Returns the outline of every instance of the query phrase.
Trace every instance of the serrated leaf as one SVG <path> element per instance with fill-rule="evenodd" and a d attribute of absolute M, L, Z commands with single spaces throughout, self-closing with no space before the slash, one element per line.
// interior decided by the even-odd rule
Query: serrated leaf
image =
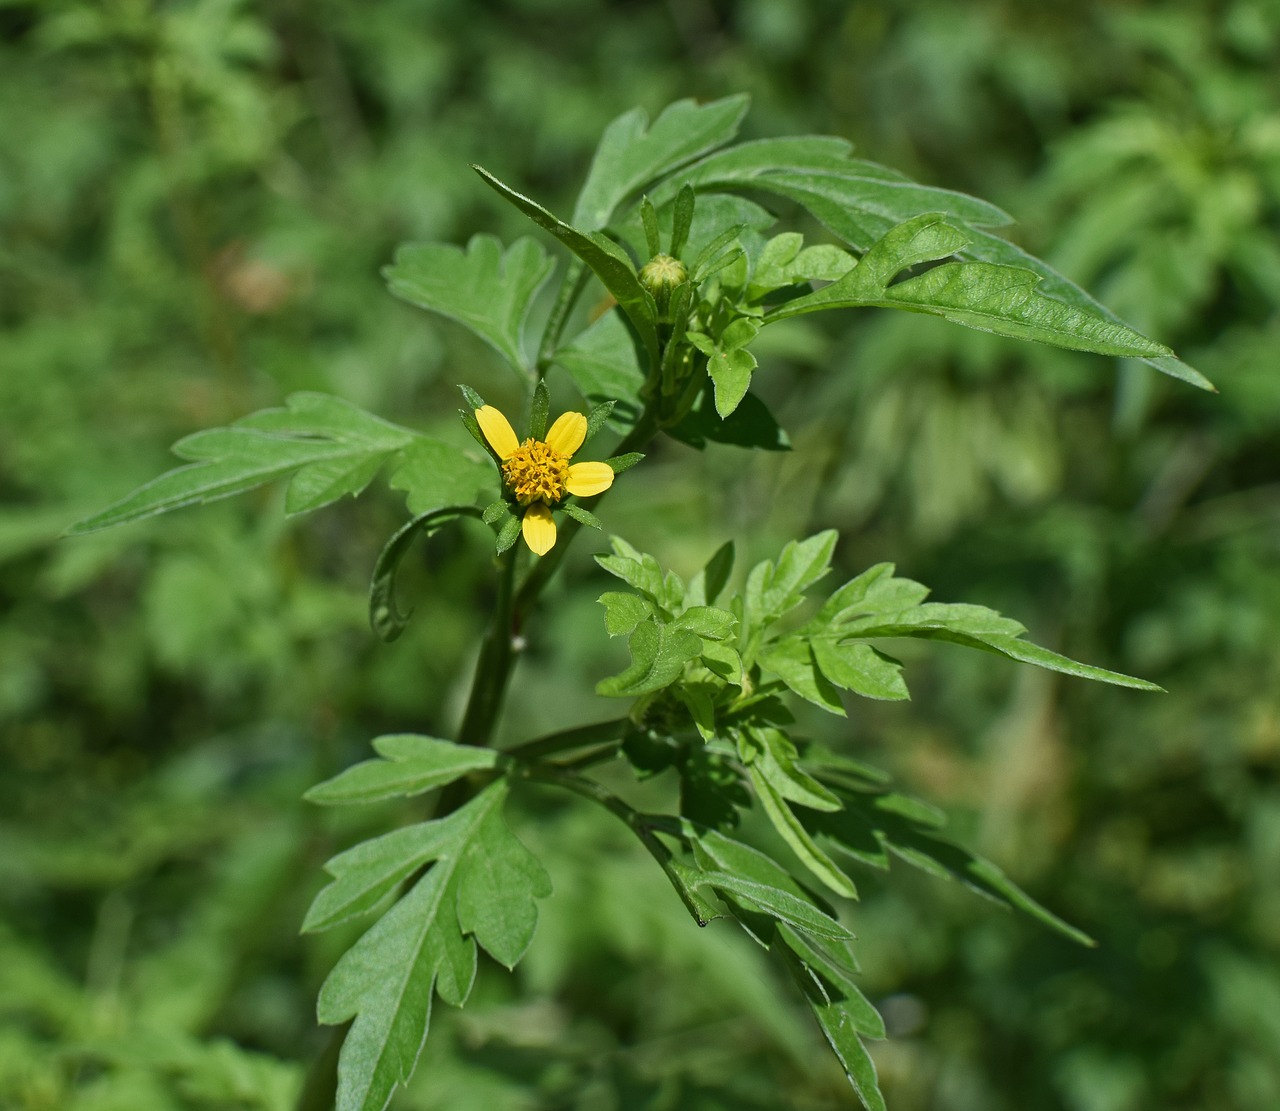
<path fill-rule="evenodd" d="M 485 868 L 486 853 L 472 854 L 471 847 L 499 809 L 508 789 L 503 781 L 491 785 L 455 813 L 428 825 L 436 827 L 435 863 L 407 894 L 342 956 L 321 989 L 317 1012 L 320 1022 L 332 1025 L 352 1020 L 338 1063 L 337 1111 L 383 1111 L 396 1087 L 410 1077 L 428 1032 L 433 987 L 447 1000 L 461 1003 L 467 996 L 474 973 L 474 948 L 462 932 L 457 909 L 471 867 Z M 517 884 L 516 890 L 490 889 L 482 878 L 478 883 L 493 899 L 526 903 L 530 887 Z M 531 877 L 533 869 L 523 868 L 522 876 Z M 511 912 L 517 919 L 526 911 Z"/>
<path fill-rule="evenodd" d="M 575 208 L 573 224 L 590 231 L 607 226 L 617 205 L 664 174 L 703 153 L 731 141 L 746 110 L 750 99 L 743 93 L 700 105 L 688 98 L 667 106 L 647 129 L 648 117 L 642 109 L 633 109 L 616 118 L 605 128 Z"/>
<path fill-rule="evenodd" d="M 382 271 L 391 293 L 410 303 L 457 321 L 495 349 L 515 370 L 528 374 L 530 369 L 522 350 L 522 332 L 537 293 L 555 266 L 540 244 L 528 237 L 516 240 L 504 253 L 500 241 L 489 235 L 475 235 L 469 242 L 465 252 L 455 246 L 435 243 L 403 245 L 396 253 L 394 262 Z"/>
<path fill-rule="evenodd" d="M 1171 356 L 1173 352 L 1130 328 L 1091 309 L 1057 300 L 1036 289 L 1042 279 L 1034 271 L 995 263 L 972 261 L 947 262 L 895 284 L 889 284 L 898 273 L 915 264 L 947 257 L 967 247 L 975 239 L 972 230 L 939 213 L 925 213 L 890 229 L 869 249 L 857 266 L 841 279 L 813 293 L 782 304 L 765 316 L 767 323 L 822 309 L 871 306 L 892 307 L 933 314 L 972 328 L 1073 349 L 1140 358 Z"/>
<path fill-rule="evenodd" d="M 963 252 L 965 257 L 1028 269 L 1041 277 L 1040 291 L 1045 294 L 1085 312 L 1096 313 L 1116 323 L 1123 323 L 1118 316 L 1046 263 L 1004 239 L 977 228 L 974 240 Z M 1194 368 L 1172 356 L 1142 358 L 1144 363 L 1165 374 L 1207 391 L 1217 392 L 1216 387 Z"/>
<path fill-rule="evenodd" d="M 287 488 L 285 506 L 286 513 L 291 516 L 320 508 L 348 495 L 357 496 L 365 489 L 386 463 L 386 456 L 371 455 L 355 459 L 328 459 L 305 465 L 295 473 Z"/>
<path fill-rule="evenodd" d="M 611 637 L 630 633 L 643 621 L 653 616 L 653 607 L 651 603 L 635 594 L 610 591 L 601 595 L 598 600 L 606 609 L 606 630 Z"/>
<path fill-rule="evenodd" d="M 810 643 L 815 661 L 822 674 L 835 685 L 868 698 L 883 700 L 904 700 L 909 698 L 909 693 L 901 672 L 901 664 L 866 644 L 839 644 L 815 637 Z"/>
<path fill-rule="evenodd" d="M 1002 210 L 976 198 L 917 185 L 896 170 L 849 157 L 850 145 L 844 140 L 821 135 L 752 141 L 709 155 L 671 178 L 651 195 L 660 208 L 684 183 L 692 184 L 701 194 L 700 205 L 721 195 L 707 191 L 719 187 L 756 187 L 800 202 L 833 233 L 863 252 L 896 224 L 928 212 L 944 213 L 969 226 L 974 239 L 962 252 L 962 257 L 1033 271 L 1042 279 L 1038 292 L 1086 315 L 1124 326 L 1119 317 L 1050 266 L 984 227 L 1013 222 Z M 1209 391 L 1215 388 L 1198 371 L 1170 355 L 1141 358 L 1157 370 Z M 897 184 L 897 188 L 877 188 L 876 183 Z"/>
<path fill-rule="evenodd" d="M 810 643 L 807 639 L 799 637 L 787 637 L 768 645 L 759 657 L 761 667 L 781 679 L 791 691 L 808 701 L 838 716 L 847 716 L 833 685 L 818 668 Z"/>
<path fill-rule="evenodd" d="M 647 619 L 634 629 L 628 643 L 632 658 L 631 665 L 619 674 L 600 681 L 595 688 L 598 694 L 613 697 L 630 697 L 663 689 L 680 677 L 686 663 L 698 657 L 704 645 L 698 635 Z"/>
<path fill-rule="evenodd" d="M 495 767 L 497 756 L 496 750 L 454 744 L 446 740 L 410 734 L 382 736 L 373 742 L 374 748 L 384 758 L 359 763 L 306 792 L 303 798 L 321 805 L 353 805 L 418 794 L 449 783 L 472 771 Z"/>
<path fill-rule="evenodd" d="M 1164 688 L 1145 680 L 1079 662 L 1014 636 L 989 634 L 981 637 L 981 647 L 1014 660 L 1075 676 L 1146 691 L 1163 692 Z"/>
<path fill-rule="evenodd" d="M 422 436 L 402 452 L 400 464 L 392 471 L 389 480 L 390 487 L 405 492 L 408 510 L 415 515 L 422 515 L 443 507 L 476 505 L 492 499 L 498 487 L 497 473 L 491 463 L 437 440 Z"/>
<path fill-rule="evenodd" d="M 884 612 L 841 622 L 831 628 L 842 636 L 903 635 L 912 636 L 912 630 L 943 631 L 974 637 L 993 635 L 1018 636 L 1026 629 L 1018 622 L 986 607 L 967 603 L 925 603 L 896 613 Z M 902 630 L 897 633 L 880 632 L 872 633 L 868 630 L 891 630 Z"/>
<path fill-rule="evenodd" d="M 912 580 L 894 577 L 894 564 L 882 563 L 871 567 L 837 589 L 824 604 L 806 628 L 818 630 L 830 625 L 864 615 L 904 611 L 919 605 L 929 595 L 929 589 Z"/>
<path fill-rule="evenodd" d="M 885 849 L 933 876 L 957 879 L 972 890 L 1028 914 L 1050 928 L 1079 943 L 1093 946 L 1092 939 L 1041 905 L 1009 879 L 994 863 L 936 835 L 940 814 L 933 808 L 901 795 L 872 789 L 856 790 L 836 783 L 818 768 L 814 770 L 827 781 L 845 805 L 841 811 L 829 813 L 807 812 L 802 821 L 814 834 L 865 863 L 881 868 L 887 867 Z"/>
<path fill-rule="evenodd" d="M 303 923 L 302 932 L 323 931 L 370 910 L 386 895 L 425 864 L 433 860 L 451 844 L 454 835 L 450 826 L 439 820 L 412 825 L 363 842 L 333 857 L 323 867 L 335 878 L 315 897 Z"/>
<path fill-rule="evenodd" d="M 774 620 L 802 601 L 805 589 L 827 574 L 837 538 L 835 530 L 827 530 L 801 541 L 792 541 L 785 546 L 776 564 L 771 561 L 764 561 L 756 565 L 748 575 L 745 594 L 746 604 L 751 623 L 758 625 Z"/>
<path fill-rule="evenodd" d="M 833 891 L 848 898 L 857 898 L 856 890 L 851 880 L 817 844 L 787 803 L 756 767 L 750 766 L 748 770 L 757 795 L 774 827 L 813 875 Z"/>
<path fill-rule="evenodd" d="M 798 750 L 788 737 L 778 729 L 769 727 L 756 727 L 742 730 L 738 735 L 738 748 L 744 764 L 758 772 L 782 798 L 810 808 L 827 811 L 840 809 L 842 804 L 834 794 L 800 767 Z"/>
<path fill-rule="evenodd" d="M 611 545 L 615 554 L 595 556 L 596 561 L 602 568 L 648 596 L 654 603 L 672 612 L 680 608 L 684 600 L 685 588 L 679 577 L 672 572 L 664 573 L 654 557 L 639 551 L 619 537 L 611 537 Z"/>
<path fill-rule="evenodd" d="M 383 1111 L 396 1087 L 409 1079 L 415 1067 L 428 1031 L 437 963 L 429 940 L 441 914 L 447 918 L 452 910 L 443 896 L 451 873 L 436 866 L 341 958 L 321 989 L 317 1009 L 318 1022 L 334 1025 L 355 1018 L 346 1036 L 339 1059 L 336 1111 Z M 443 929 L 458 928 L 446 920 Z"/>
<path fill-rule="evenodd" d="M 1024 630 L 1020 624 L 981 606 L 927 603 L 906 611 L 866 617 L 842 624 L 839 629 L 840 635 L 868 639 L 904 637 L 945 641 L 983 650 L 1015 660 L 1070 675 L 1134 689 L 1160 692 L 1164 689 L 1148 681 L 1076 661 L 1022 639 L 1019 634 Z"/>
<path fill-rule="evenodd" d="M 533 939 L 538 914 L 535 899 L 551 894 L 551 881 L 539 860 L 511 833 L 498 810 L 489 813 L 474 835 L 464 858 L 457 903 L 458 921 L 463 932 L 471 934 L 488 953 L 510 970 L 515 967 Z"/>
<path fill-rule="evenodd" d="M 732 873 L 715 871 L 701 873 L 701 885 L 709 886 L 754 910 L 767 914 L 781 922 L 822 937 L 852 940 L 854 935 L 838 921 L 823 912 L 806 897 L 799 897 L 786 890 L 760 883 Z"/>
<path fill-rule="evenodd" d="M 316 507 L 349 493 L 365 467 L 374 469 L 418 438 L 416 434 L 325 394 L 301 393 L 287 398 L 287 408 L 266 410 L 247 416 L 229 427 L 205 430 L 186 437 L 174 445 L 174 452 L 192 462 L 153 479 L 106 509 L 71 526 L 68 534 L 82 534 L 242 493 L 311 465 L 337 469 L 314 471 L 295 503 Z M 345 482 L 335 477 L 335 473 L 349 475 Z M 331 496 L 322 497 L 326 482 Z"/>
<path fill-rule="evenodd" d="M 473 166 L 474 170 L 497 192 L 536 223 L 552 234 L 587 264 L 613 296 L 634 327 L 648 356 L 650 367 L 658 363 L 658 345 L 656 329 L 657 310 L 652 297 L 640 283 L 633 264 L 621 247 L 595 231 L 584 232 L 560 220 L 538 203 L 509 187 L 480 166 Z"/>

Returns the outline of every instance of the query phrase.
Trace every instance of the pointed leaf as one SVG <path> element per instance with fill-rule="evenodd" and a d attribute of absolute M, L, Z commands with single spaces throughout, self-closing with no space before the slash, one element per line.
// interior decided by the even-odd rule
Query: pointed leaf
<path fill-rule="evenodd" d="M 504 253 L 500 241 L 489 235 L 475 235 L 469 242 L 465 252 L 451 245 L 434 243 L 403 245 L 396 253 L 394 262 L 382 271 L 391 292 L 405 301 L 459 322 L 500 353 L 515 370 L 528 373 L 529 367 L 522 350 L 522 331 L 537 293 L 551 273 L 555 263 L 535 240 L 525 237 L 514 242 Z"/>
<path fill-rule="evenodd" d="M 868 698 L 883 700 L 904 700 L 909 698 L 909 692 L 901 674 L 901 664 L 866 644 L 838 644 L 816 637 L 810 642 L 815 662 L 825 677 L 838 687 L 849 690 Z"/>
<path fill-rule="evenodd" d="M 426 863 L 436 859 L 453 844 L 455 833 L 448 824 L 437 820 L 412 825 L 363 842 L 329 860 L 324 867 L 335 878 L 316 896 L 304 920 L 302 932 L 313 932 L 325 930 L 371 909 L 386 895 Z"/>
<path fill-rule="evenodd" d="M 369 803 L 395 797 L 415 795 L 449 783 L 472 771 L 495 767 L 498 753 L 494 750 L 463 745 L 425 736 L 404 734 L 380 737 L 372 743 L 383 759 L 362 762 L 307 791 L 303 798 L 320 805 L 344 805 Z"/>
<path fill-rule="evenodd" d="M 607 226 L 617 205 L 669 171 L 707 151 L 731 141 L 750 102 L 745 94 L 738 94 L 701 105 L 688 98 L 668 105 L 646 131 L 647 115 L 637 107 L 610 122 L 601 139 L 575 209 L 572 223 L 589 231 Z"/>
<path fill-rule="evenodd" d="M 709 886 L 754 910 L 758 910 L 786 924 L 822 937 L 851 940 L 854 936 L 847 928 L 815 906 L 809 899 L 799 897 L 785 890 L 756 882 L 727 872 L 707 872 L 699 876 L 703 885 Z"/>
<path fill-rule="evenodd" d="M 68 534 L 81 534 L 238 494 L 308 466 L 314 468 L 291 501 L 296 511 L 322 505 L 364 486 L 384 461 L 416 441 L 417 435 L 335 398 L 309 392 L 290 396 L 286 408 L 265 410 L 248 416 L 228 427 L 205 430 L 186 437 L 173 446 L 177 455 L 194 461 L 151 480 L 108 508 L 73 525 Z"/>
<path fill-rule="evenodd" d="M 538 915 L 535 899 L 551 894 L 550 880 L 540 862 L 508 829 L 499 811 L 493 810 L 476 832 L 463 859 L 457 902 L 458 922 L 463 932 L 474 935 L 477 942 L 492 956 L 509 969 L 514 968 L 526 951 L 534 935 Z"/>
<path fill-rule="evenodd" d="M 636 330 L 652 366 L 658 363 L 658 346 L 656 328 L 656 308 L 652 296 L 641 286 L 633 264 L 621 247 L 597 232 L 584 232 L 561 221 L 541 205 L 507 186 L 480 166 L 473 166 L 474 170 L 497 192 L 535 222 L 556 237 L 588 265 L 613 296 Z"/>
<path fill-rule="evenodd" d="M 855 887 L 846 875 L 816 843 L 782 797 L 755 767 L 748 767 L 749 772 L 757 795 L 774 827 L 813 875 L 837 894 L 850 898 L 857 898 Z"/>
<path fill-rule="evenodd" d="M 631 697 L 665 688 L 680 677 L 687 662 L 698 657 L 703 647 L 703 641 L 695 634 L 647 619 L 635 628 L 628 642 L 633 662 L 626 670 L 596 684 L 597 694 L 615 697 Z"/>

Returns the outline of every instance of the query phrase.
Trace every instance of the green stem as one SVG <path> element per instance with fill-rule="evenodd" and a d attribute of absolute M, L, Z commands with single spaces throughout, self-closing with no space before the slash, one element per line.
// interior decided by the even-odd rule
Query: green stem
<path fill-rule="evenodd" d="M 503 700 L 513 661 L 514 641 L 519 629 L 519 617 L 513 612 L 514 580 L 517 548 L 513 546 L 499 557 L 498 595 L 495 601 L 493 618 L 482 647 L 459 737 L 459 743 L 479 746 L 488 745 Z"/>
<path fill-rule="evenodd" d="M 536 377 L 541 379 L 549 368 L 570 312 L 586 285 L 590 273 L 581 260 L 575 258 L 570 261 L 563 279 L 557 298 L 545 327 L 535 366 Z"/>
<path fill-rule="evenodd" d="M 506 750 L 504 754 L 516 760 L 525 761 L 540 759 L 563 751 L 617 741 L 632 726 L 629 718 L 620 718 L 551 733 Z"/>
<path fill-rule="evenodd" d="M 683 903 L 701 927 L 723 913 L 701 896 L 696 885 L 696 873 L 678 861 L 656 834 L 662 823 L 657 823 L 596 782 L 563 769 L 537 763 L 522 770 L 525 778 L 562 787 L 602 806 L 621 820 L 636 836 L 662 869 Z"/>

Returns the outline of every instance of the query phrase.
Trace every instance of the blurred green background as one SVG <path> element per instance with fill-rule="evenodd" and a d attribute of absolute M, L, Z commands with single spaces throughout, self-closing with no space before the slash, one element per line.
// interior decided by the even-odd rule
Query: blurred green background
<path fill-rule="evenodd" d="M 331 852 L 404 816 L 393 807 L 339 821 L 299 802 L 305 787 L 361 757 L 377 732 L 455 728 L 491 584 L 481 531 L 442 536 L 403 576 L 416 618 L 395 645 L 377 644 L 365 624 L 366 575 L 404 506 L 388 492 L 285 523 L 279 489 L 76 541 L 57 541 L 61 528 L 170 466 L 169 442 L 306 389 L 330 390 L 399 422 L 454 438 L 457 381 L 511 405 L 517 386 L 476 340 L 387 296 L 377 273 L 400 241 L 528 231 L 469 171 L 473 161 L 566 213 L 602 126 L 627 107 L 750 91 L 746 137 L 821 131 L 852 138 L 861 155 L 997 202 L 1020 219 L 1011 234 L 1209 375 L 1223 392 L 1205 395 L 1136 366 L 967 333 L 928 318 L 869 312 L 779 332 L 757 381 L 797 446 L 787 457 L 663 447 L 601 507 L 606 526 L 687 573 L 729 535 L 755 558 L 816 527 L 840 528 L 842 572 L 888 558 L 944 600 L 991 604 L 1024 621 L 1040 643 L 1162 683 L 1165 697 L 1099 688 L 942 647 L 910 658 L 914 703 L 857 707 L 831 742 L 892 769 L 906 787 L 947 808 L 956 831 L 1101 944 L 1085 951 L 959 891 L 908 876 L 864 877 L 852 916 L 867 986 L 894 1034 L 874 1051 L 894 1111 L 1125 1111 L 1280 1107 L 1280 318 L 1280 3 L 1270 0 L 896 2 L 467 0 L 0 0 L 0 909 L 0 1107 L 17 1111 L 290 1108 L 327 1035 L 312 1022 L 317 985 L 351 936 L 298 939 L 296 929 Z M 465 1012 L 438 1007 L 419 1077 L 393 1106 L 405 1109 L 703 1109 L 847 1107 L 853 1097 L 785 984 L 725 923 L 700 932 L 624 833 L 571 800 L 526 798 L 515 825 L 556 881 L 531 954 L 514 977 L 487 967 Z M 584 544 L 538 630 L 513 690 L 511 738 L 617 712 L 589 691 L 614 659 L 594 597 L 605 588 Z"/>

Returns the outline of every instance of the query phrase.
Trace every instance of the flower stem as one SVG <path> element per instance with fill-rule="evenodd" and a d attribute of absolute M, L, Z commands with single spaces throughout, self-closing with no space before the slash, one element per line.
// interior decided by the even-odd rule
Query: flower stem
<path fill-rule="evenodd" d="M 495 600 L 493 617 L 482 646 L 467 706 L 458 739 L 461 744 L 484 746 L 490 742 L 493 728 L 500 710 L 513 663 L 514 641 L 519 629 L 519 617 L 513 612 L 514 580 L 517 548 L 513 546 L 499 557 L 498 593 Z"/>

